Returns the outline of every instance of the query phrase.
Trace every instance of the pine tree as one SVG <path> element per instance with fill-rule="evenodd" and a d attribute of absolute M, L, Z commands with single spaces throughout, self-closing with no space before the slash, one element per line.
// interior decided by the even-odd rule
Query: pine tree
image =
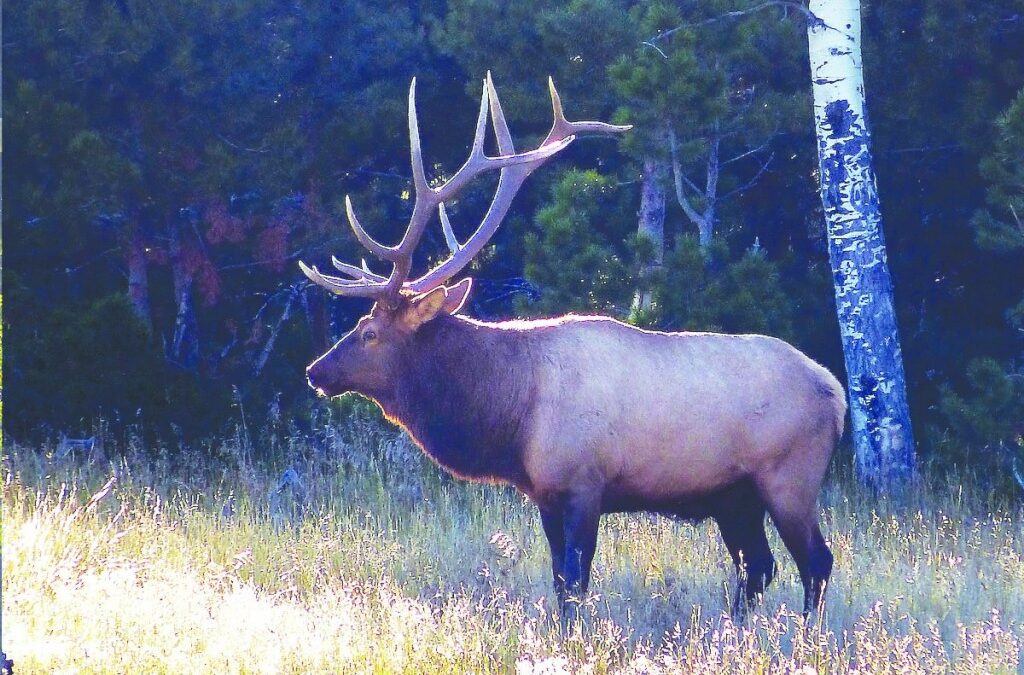
<path fill-rule="evenodd" d="M 616 193 L 612 180 L 593 171 L 569 170 L 563 174 L 551 191 L 551 202 L 539 210 L 536 217 L 539 233 L 530 233 L 525 240 L 525 277 L 540 290 L 539 300 L 528 304 L 522 302 L 519 308 L 532 314 L 549 315 L 567 311 L 600 312 L 623 316 L 628 310 L 633 286 L 625 251 L 622 246 L 616 247 L 615 242 L 625 242 L 626 236 L 607 237 L 597 223 L 615 206 Z"/>
<path fill-rule="evenodd" d="M 641 180 L 665 182 L 687 222 L 697 233 L 702 246 L 710 246 L 728 201 L 751 189 L 771 166 L 776 141 L 793 127 L 803 96 L 797 87 L 799 67 L 794 46 L 798 37 L 794 23 L 772 15 L 747 14 L 746 2 L 685 3 L 680 7 L 673 3 L 657 2 L 634 6 L 628 19 L 637 37 L 633 51 L 619 58 L 611 69 L 612 82 L 625 103 L 619 114 L 637 126 L 627 147 L 643 167 Z M 649 222 L 640 229 L 651 230 Z"/>
<path fill-rule="evenodd" d="M 954 434 L 954 443 L 969 448 L 980 448 L 989 452 L 989 459 L 996 467 L 1007 467 L 1024 490 L 1024 275 L 1007 275 L 1001 281 L 1012 289 L 1018 299 L 1005 312 L 1008 327 L 1015 338 L 1012 342 L 1010 358 L 1005 364 L 990 356 L 972 359 L 967 368 L 966 386 L 959 391 L 948 384 L 944 387 L 940 407 Z M 977 246 L 990 255 L 1016 258 L 1018 270 L 1024 263 L 1024 126 L 1024 88 L 996 122 L 997 131 L 992 151 L 981 161 L 981 174 L 989 182 L 985 206 L 976 211 L 972 220 Z"/>

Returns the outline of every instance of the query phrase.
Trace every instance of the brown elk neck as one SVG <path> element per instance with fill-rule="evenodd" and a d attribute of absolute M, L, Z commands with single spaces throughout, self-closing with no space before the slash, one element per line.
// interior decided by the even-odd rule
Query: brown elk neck
<path fill-rule="evenodd" d="M 388 415 L 403 426 L 426 453 L 443 467 L 464 478 L 509 482 L 524 488 L 528 487 L 521 460 L 523 438 L 533 402 L 535 377 L 530 354 L 533 337 L 530 331 L 510 329 L 445 314 L 429 322 L 419 329 L 405 350 L 401 377 L 389 399 L 380 401 Z"/>

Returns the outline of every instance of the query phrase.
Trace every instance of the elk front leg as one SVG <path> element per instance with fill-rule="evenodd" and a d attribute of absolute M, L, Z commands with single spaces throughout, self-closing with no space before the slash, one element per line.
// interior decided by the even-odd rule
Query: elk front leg
<path fill-rule="evenodd" d="M 550 548 L 553 584 L 560 609 L 564 604 L 566 599 L 566 589 L 564 573 L 565 547 L 564 516 L 560 509 L 550 509 L 540 508 L 541 522 Z"/>
<path fill-rule="evenodd" d="M 564 598 L 561 603 L 561 609 L 563 625 L 568 626 L 578 621 L 580 616 L 579 607 L 589 587 L 591 567 L 596 548 L 600 513 L 599 501 L 584 497 L 569 497 L 564 503 L 563 509 L 564 555 L 563 568 L 564 588 Z"/>

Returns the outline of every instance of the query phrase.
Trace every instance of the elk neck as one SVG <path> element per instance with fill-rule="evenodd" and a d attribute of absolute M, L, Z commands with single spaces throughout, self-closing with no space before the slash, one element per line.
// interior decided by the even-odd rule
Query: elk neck
<path fill-rule="evenodd" d="M 528 481 L 520 458 L 533 399 L 534 377 L 529 351 L 529 331 L 508 330 L 469 319 L 444 314 L 422 326 L 405 351 L 401 378 L 389 400 L 380 402 L 389 417 L 404 426 L 424 451 L 439 464 L 458 476 L 476 480 L 509 482 L 525 489 Z"/>

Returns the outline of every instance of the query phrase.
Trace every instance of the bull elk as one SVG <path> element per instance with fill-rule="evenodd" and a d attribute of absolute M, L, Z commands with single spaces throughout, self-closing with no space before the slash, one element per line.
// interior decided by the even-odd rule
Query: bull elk
<path fill-rule="evenodd" d="M 805 613 L 818 606 L 834 560 L 819 528 L 817 498 L 832 451 L 842 433 L 846 404 L 842 387 L 828 371 L 782 340 L 764 336 L 642 330 L 602 316 L 571 316 L 535 321 L 484 322 L 459 315 L 473 282 L 468 278 L 446 286 L 483 247 L 509 209 L 513 197 L 529 174 L 585 132 L 621 132 L 630 128 L 589 121 L 567 122 L 553 82 L 550 87 L 555 123 L 538 148 L 517 154 L 489 74 L 485 82 L 469 160 L 438 188 L 428 184 L 419 140 L 414 79 L 409 92 L 409 122 L 415 202 L 406 233 L 395 247 L 379 243 L 364 230 L 346 197 L 347 217 L 356 237 L 373 255 L 393 266 L 388 276 L 332 259 L 342 278 L 299 263 L 310 280 L 338 295 L 374 298 L 375 304 L 351 331 L 307 368 L 308 383 L 322 396 L 356 392 L 376 401 L 390 420 L 404 427 L 424 452 L 450 472 L 464 479 L 512 484 L 537 504 L 551 552 L 553 578 L 563 618 L 574 616 L 588 586 L 601 514 L 641 510 L 672 514 L 687 519 L 714 518 L 739 575 L 734 613 L 742 615 L 771 582 L 777 568 L 764 531 L 767 512 L 796 562 L 805 590 Z M 457 240 L 444 206 L 474 178 L 490 170 L 500 171 L 495 197 L 481 223 L 465 244 Z M 451 255 L 415 280 L 408 280 L 415 248 L 436 209 Z M 492 158 L 483 151 L 489 115 L 500 155 Z"/>

